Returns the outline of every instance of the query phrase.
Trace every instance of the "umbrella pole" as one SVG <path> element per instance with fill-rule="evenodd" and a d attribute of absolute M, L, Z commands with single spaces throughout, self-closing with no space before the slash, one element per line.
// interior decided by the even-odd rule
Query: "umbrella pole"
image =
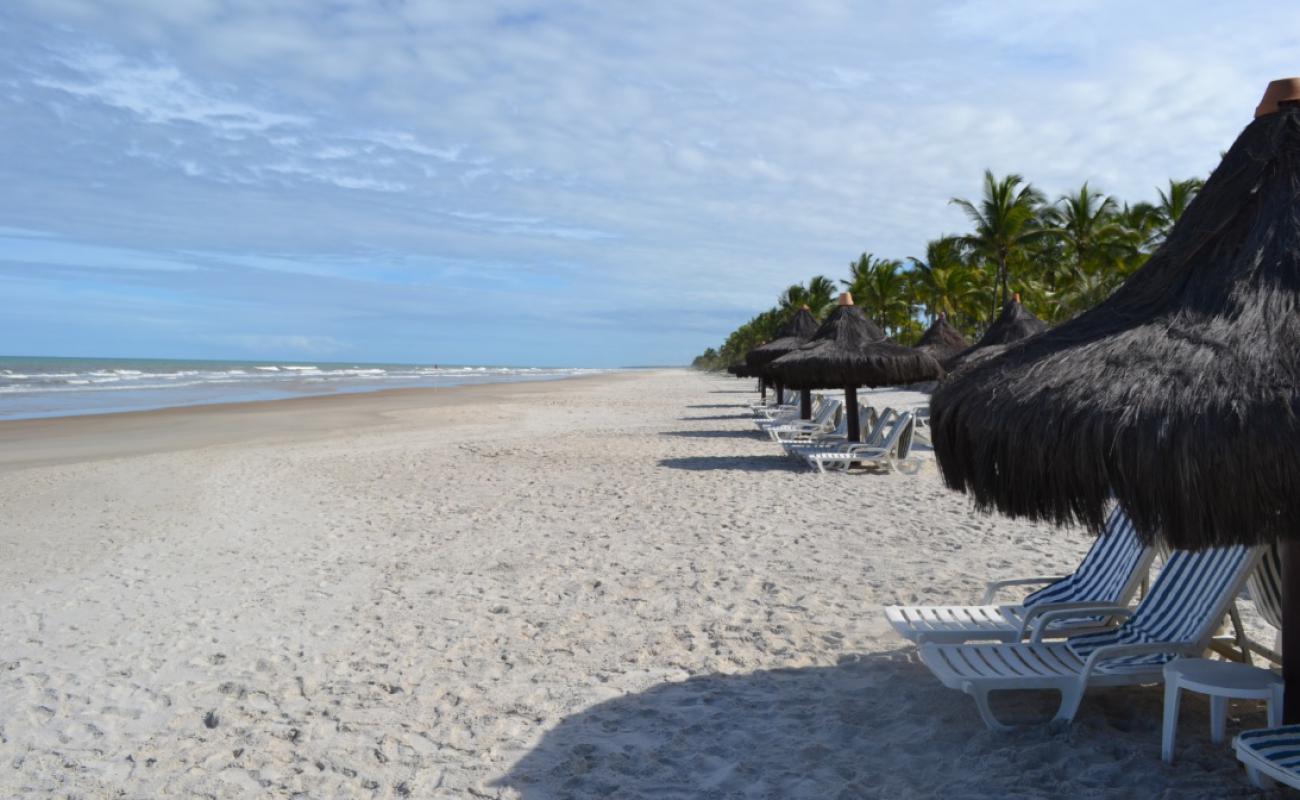
<path fill-rule="evenodd" d="M 766 378 L 760 378 L 761 401 L 765 406 L 767 398 L 767 382 Z"/>
<path fill-rule="evenodd" d="M 1300 542 L 1287 539 L 1279 542 L 1282 578 L 1282 638 L 1283 676 L 1285 685 L 1283 724 L 1300 724 Z"/>
<path fill-rule="evenodd" d="M 781 381 L 776 381 L 774 387 L 776 395 L 776 404 L 780 405 L 784 403 L 784 387 Z"/>
<path fill-rule="evenodd" d="M 807 389 L 803 389 L 800 393 L 800 415 L 802 420 L 811 420 L 811 390 Z"/>
<path fill-rule="evenodd" d="M 845 411 L 848 415 L 847 440 L 851 442 L 859 442 L 861 436 L 859 424 L 859 416 L 856 386 L 846 386 L 845 391 Z"/>

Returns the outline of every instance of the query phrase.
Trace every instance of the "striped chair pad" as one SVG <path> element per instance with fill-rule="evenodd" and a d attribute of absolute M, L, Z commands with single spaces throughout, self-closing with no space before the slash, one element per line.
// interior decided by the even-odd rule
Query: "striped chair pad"
<path fill-rule="evenodd" d="M 1067 645 L 1079 658 L 1085 659 L 1096 649 L 1110 645 L 1155 643 L 1192 646 L 1206 638 L 1207 628 L 1218 624 L 1219 619 L 1209 619 L 1235 588 L 1245 561 L 1253 557 L 1254 551 L 1242 545 L 1193 551 L 1174 551 L 1165 563 L 1150 591 L 1130 618 L 1113 630 L 1071 637 Z M 1150 669 L 1172 659 L 1175 654 L 1158 653 L 1111 659 L 1097 666 L 1103 671 L 1116 672 Z"/>

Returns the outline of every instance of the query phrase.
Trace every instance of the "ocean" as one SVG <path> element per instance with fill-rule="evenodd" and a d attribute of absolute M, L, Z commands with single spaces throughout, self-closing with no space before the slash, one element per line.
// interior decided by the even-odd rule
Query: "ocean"
<path fill-rule="evenodd" d="M 610 371 L 597 369 L 425 365 L 300 361 L 267 362 L 238 361 L 21 357 L 0 356 L 0 420 L 110 413 L 213 403 L 242 402 L 399 388 L 437 388 L 468 384 L 555 379 Z"/>

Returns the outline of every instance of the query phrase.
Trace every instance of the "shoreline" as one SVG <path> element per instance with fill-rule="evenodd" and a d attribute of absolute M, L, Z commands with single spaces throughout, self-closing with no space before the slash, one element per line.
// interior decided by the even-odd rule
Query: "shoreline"
<path fill-rule="evenodd" d="M 574 383 L 625 380 L 634 375 L 666 370 L 632 370 L 538 380 L 510 381 L 442 387 L 399 388 L 259 400 L 198 404 L 152 409 L 5 420 L 0 420 L 0 473 L 33 467 L 54 466 L 249 442 L 310 438 L 375 429 L 398 422 L 394 417 L 404 413 L 466 406 L 479 402 L 516 401 Z M 456 418 L 429 421 L 430 426 L 457 422 Z"/>

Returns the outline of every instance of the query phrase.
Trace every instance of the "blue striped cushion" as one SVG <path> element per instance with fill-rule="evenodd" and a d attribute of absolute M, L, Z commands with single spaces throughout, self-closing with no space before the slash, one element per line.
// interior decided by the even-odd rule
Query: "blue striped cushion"
<path fill-rule="evenodd" d="M 1300 725 L 1288 725 L 1275 728 L 1258 729 L 1243 732 L 1237 736 L 1238 746 L 1246 749 L 1259 758 L 1281 768 L 1293 771 L 1300 767 Z"/>
<path fill-rule="evenodd" d="M 1133 525 L 1125 513 L 1117 505 L 1109 517 L 1102 535 L 1097 538 L 1082 562 L 1074 573 L 1028 595 L 1022 603 L 1026 608 L 1042 603 L 1091 602 L 1102 604 L 1112 604 L 1122 601 L 1121 593 L 1144 555 L 1145 548 L 1138 538 Z"/>
<path fill-rule="evenodd" d="M 1243 563 L 1253 553 L 1249 547 L 1233 546 L 1192 552 L 1175 550 L 1161 570 L 1149 593 L 1138 606 L 1134 614 L 1119 627 L 1112 630 L 1069 638 L 1067 644 L 1078 657 L 1085 658 L 1096 649 L 1109 645 L 1155 643 L 1194 644 L 1208 622 L 1207 618 L 1223 600 L 1225 593 L 1233 591 Z M 1151 654 L 1111 659 L 1099 666 L 1104 672 L 1157 666 L 1175 657 L 1168 654 Z"/>
<path fill-rule="evenodd" d="M 1261 615 L 1269 624 L 1281 630 L 1282 625 L 1282 600 L 1281 559 L 1277 544 L 1275 543 L 1264 549 L 1259 564 L 1253 572 L 1248 584 L 1251 597 Z"/>

